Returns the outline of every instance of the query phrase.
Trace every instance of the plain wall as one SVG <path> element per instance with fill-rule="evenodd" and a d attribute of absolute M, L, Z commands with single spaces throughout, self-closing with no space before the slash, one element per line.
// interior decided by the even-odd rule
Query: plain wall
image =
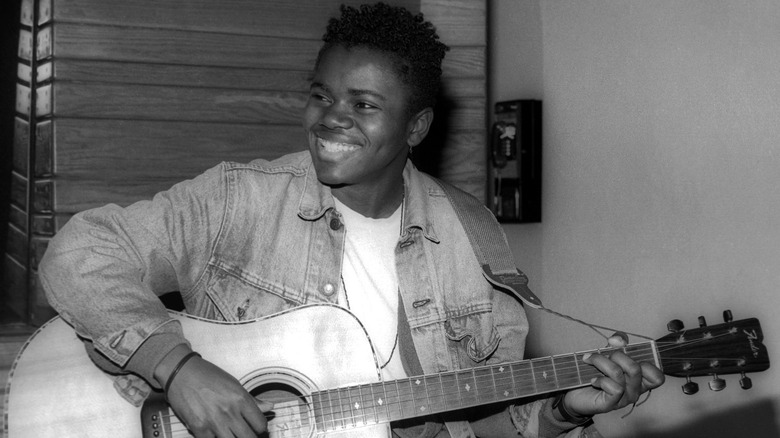
<path fill-rule="evenodd" d="M 780 308 L 780 70 L 780 2 L 772 0 L 632 0 L 492 0 L 491 5 L 490 101 L 532 98 L 544 100 L 543 223 L 504 225 L 519 267 L 531 277 L 531 285 L 548 308 L 597 324 L 656 338 L 666 335 L 666 322 L 677 317 L 694 329 L 701 314 L 712 325 L 722 322 L 722 310 L 731 309 L 736 320 L 756 316 L 761 322 L 773 369 L 752 375 L 754 388 L 746 392 L 739 387 L 738 376 L 724 376 L 728 385 L 721 393 L 708 390 L 706 377 L 696 378 L 701 392 L 692 396 L 681 394 L 682 378 L 667 377 L 667 383 L 623 420 L 628 409 L 598 417 L 597 424 L 607 437 L 780 437 L 780 377 L 780 322 L 775 316 Z M 529 309 L 532 327 L 528 350 L 536 356 L 599 348 L 605 341 L 589 328 Z"/>

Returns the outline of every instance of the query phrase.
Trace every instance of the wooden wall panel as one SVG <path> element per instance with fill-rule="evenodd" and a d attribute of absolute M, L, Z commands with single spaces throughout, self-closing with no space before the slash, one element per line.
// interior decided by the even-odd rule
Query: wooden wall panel
<path fill-rule="evenodd" d="M 50 105 L 53 117 L 84 118 L 99 118 L 141 120 L 200 121 L 211 122 L 296 125 L 300 120 L 300 116 L 308 94 L 302 93 L 250 90 L 149 86 L 130 84 L 106 84 L 96 83 L 88 87 L 73 82 L 56 82 L 50 94 L 48 90 L 38 95 L 39 116 L 48 115 Z M 51 98 L 51 103 L 46 105 L 46 98 Z"/>
<path fill-rule="evenodd" d="M 134 121 L 61 119 L 59 123 L 57 140 L 53 146 L 57 159 L 55 174 L 68 176 L 72 179 L 84 179 L 97 180 L 103 178 L 116 184 L 124 180 L 133 180 L 135 186 L 142 185 L 144 181 L 165 179 L 174 182 L 191 177 L 224 160 L 246 162 L 256 158 L 272 159 L 293 150 L 304 150 L 306 145 L 303 129 L 297 126 L 271 126 L 198 123 L 169 123 L 161 121 Z M 158 140 L 172 136 L 176 136 L 175 141 L 162 142 Z M 63 210 L 60 205 L 55 211 L 72 212 L 79 211 L 68 208 Z M 127 197 L 121 197 L 122 205 L 132 200 Z M 109 175 L 105 169 L 113 169 Z"/>
<path fill-rule="evenodd" d="M 248 67 L 277 69 L 310 70 L 312 66 L 321 43 L 317 40 L 288 39 L 284 38 L 220 33 L 206 33 L 182 30 L 137 28 L 114 26 L 94 26 L 71 23 L 55 23 L 49 32 L 41 33 L 39 40 L 39 58 L 46 58 L 50 56 L 66 58 L 156 63 L 166 64 L 216 66 L 223 67 Z"/>
<path fill-rule="evenodd" d="M 422 151 L 420 167 L 454 184 L 481 199 L 486 200 L 487 160 L 487 98 L 486 75 L 487 49 L 487 6 L 485 1 L 457 0 L 421 0 L 421 11 L 427 19 L 434 23 L 442 40 L 451 47 L 444 62 L 444 91 L 449 119 L 443 129 L 446 133 L 437 133 L 444 139 L 429 146 L 437 147 L 441 150 Z M 461 95 L 457 90 L 469 89 L 468 96 Z"/>
<path fill-rule="evenodd" d="M 436 25 L 437 33 L 446 44 L 454 46 L 473 46 L 486 47 L 487 37 L 487 15 L 486 2 L 477 0 L 421 0 L 421 11 L 427 19 Z"/>
<path fill-rule="evenodd" d="M 63 23 L 70 22 L 89 24 L 104 24 L 132 27 L 179 29 L 211 33 L 225 33 L 274 36 L 283 38 L 319 40 L 324 32 L 327 17 L 338 15 L 338 6 L 343 3 L 354 7 L 369 1 L 364 0 L 264 0 L 260 1 L 246 0 L 232 0 L 228 1 L 206 0 L 46 0 L 42 2 L 41 22 L 52 20 Z M 414 12 L 420 11 L 420 0 L 385 0 L 390 4 L 402 6 Z"/>
<path fill-rule="evenodd" d="M 246 90 L 269 90 L 299 92 L 308 91 L 311 69 L 297 71 L 288 69 L 280 70 L 245 67 L 227 68 L 223 66 L 181 65 L 125 62 L 121 63 L 107 60 L 60 59 L 55 63 L 47 63 L 38 68 L 38 81 L 53 80 L 59 82 L 89 82 L 212 88 L 228 88 Z"/>

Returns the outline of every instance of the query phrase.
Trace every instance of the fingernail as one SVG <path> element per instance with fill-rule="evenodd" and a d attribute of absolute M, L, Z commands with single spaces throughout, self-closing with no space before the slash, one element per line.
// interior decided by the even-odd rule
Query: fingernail
<path fill-rule="evenodd" d="M 586 353 L 582 356 L 582 360 L 585 362 L 587 362 L 590 358 L 593 355 L 590 353 Z"/>

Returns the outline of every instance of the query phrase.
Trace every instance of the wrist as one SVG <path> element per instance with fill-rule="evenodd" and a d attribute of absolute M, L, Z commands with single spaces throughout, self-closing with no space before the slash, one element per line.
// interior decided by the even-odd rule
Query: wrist
<path fill-rule="evenodd" d="M 567 393 L 560 393 L 553 400 L 552 408 L 554 415 L 557 419 L 577 425 L 583 425 L 592 421 L 592 416 L 577 414 L 569 409 L 565 401 Z"/>
<path fill-rule="evenodd" d="M 192 349 L 186 344 L 179 344 L 166 354 L 163 358 L 157 365 L 154 370 L 154 378 L 159 383 L 160 388 L 164 388 L 174 370 L 184 357 L 191 353 Z"/>
<path fill-rule="evenodd" d="M 184 356 L 177 364 L 171 373 L 168 377 L 164 387 L 164 393 L 167 398 L 172 383 L 181 369 L 182 369 L 187 362 L 194 357 L 202 357 L 198 353 L 193 351 Z"/>

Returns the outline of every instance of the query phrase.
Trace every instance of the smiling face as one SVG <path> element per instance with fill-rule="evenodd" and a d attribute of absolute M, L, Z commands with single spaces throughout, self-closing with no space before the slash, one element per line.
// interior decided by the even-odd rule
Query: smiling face
<path fill-rule="evenodd" d="M 318 178 L 321 182 L 353 197 L 393 196 L 402 190 L 402 173 L 410 146 L 415 146 L 424 138 L 432 118 L 432 111 L 427 109 L 410 116 L 408 109 L 409 92 L 396 73 L 390 56 L 380 51 L 359 47 L 345 48 L 336 44 L 322 55 L 314 75 L 303 117 L 303 125 L 307 132 L 310 151 Z"/>

